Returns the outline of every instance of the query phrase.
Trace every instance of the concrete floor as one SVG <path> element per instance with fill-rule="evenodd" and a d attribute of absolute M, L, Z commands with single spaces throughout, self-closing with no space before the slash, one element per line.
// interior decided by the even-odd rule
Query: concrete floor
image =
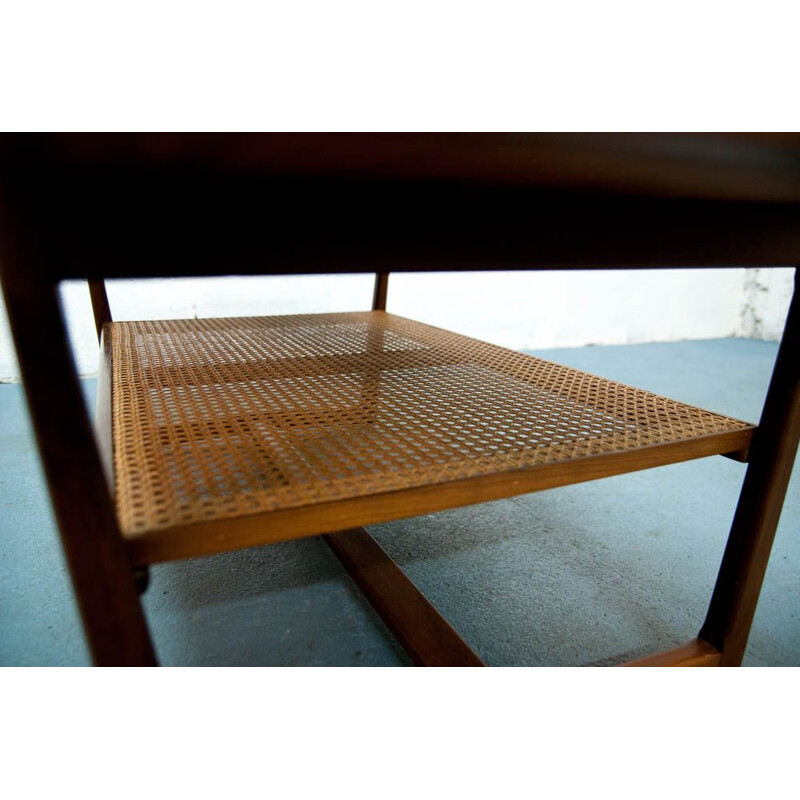
<path fill-rule="evenodd" d="M 723 458 L 711 458 L 373 527 L 371 531 L 489 665 L 609 665 L 684 643 L 696 634 L 707 606 L 745 467 Z M 321 540 L 309 539 L 154 567 L 144 602 L 159 658 L 166 665 L 405 665 L 407 659 Z M 80 665 L 89 663 L 33 441 L 20 385 L 1 385 L 0 400 L 0 665 Z M 552 351 L 538 355 L 744 419 L 757 420 L 777 348 L 776 344 L 747 340 L 716 340 Z M 800 476 L 795 469 L 745 659 L 746 665 L 800 665 Z M 93 400 L 95 381 L 84 381 L 87 398 Z"/>

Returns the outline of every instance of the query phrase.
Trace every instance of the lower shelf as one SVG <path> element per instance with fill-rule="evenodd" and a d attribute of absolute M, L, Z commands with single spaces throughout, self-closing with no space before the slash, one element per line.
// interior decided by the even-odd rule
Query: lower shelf
<path fill-rule="evenodd" d="M 366 525 L 715 454 L 745 453 L 754 429 L 752 425 L 575 370 L 375 310 L 371 312 L 226 319 L 109 323 L 104 329 L 112 411 L 99 409 L 99 419 L 110 418 L 116 502 L 120 525 L 137 563 L 151 563 Z"/>

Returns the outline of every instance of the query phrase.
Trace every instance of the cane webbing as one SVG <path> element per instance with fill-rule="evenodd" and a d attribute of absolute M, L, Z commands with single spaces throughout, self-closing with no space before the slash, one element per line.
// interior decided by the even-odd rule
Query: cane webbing
<path fill-rule="evenodd" d="M 748 424 L 562 366 L 381 312 L 272 317 L 112 323 L 112 396 L 116 499 L 121 527 L 128 534 L 355 497 L 550 464 L 749 428 Z"/>

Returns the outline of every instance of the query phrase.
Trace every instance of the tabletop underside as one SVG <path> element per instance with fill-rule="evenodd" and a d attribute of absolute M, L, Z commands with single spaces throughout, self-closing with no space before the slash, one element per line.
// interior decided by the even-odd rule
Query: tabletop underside
<path fill-rule="evenodd" d="M 7 222 L 20 242 L 31 245 L 31 265 L 46 279 L 445 270 L 790 266 L 800 263 L 800 137 L 795 134 L 378 134 L 260 134 L 240 135 L 134 134 L 0 136 L 0 205 L 12 212 Z"/>

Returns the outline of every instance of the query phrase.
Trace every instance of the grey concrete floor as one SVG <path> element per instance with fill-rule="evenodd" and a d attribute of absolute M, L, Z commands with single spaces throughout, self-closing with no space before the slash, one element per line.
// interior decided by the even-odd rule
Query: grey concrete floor
<path fill-rule="evenodd" d="M 372 527 L 373 534 L 489 665 L 610 665 L 683 643 L 696 634 L 706 609 L 744 472 L 742 464 L 716 457 Z M 315 538 L 156 566 L 144 604 L 160 661 L 166 665 L 405 665 L 408 660 L 323 543 Z M 89 662 L 35 448 L 21 386 L 0 385 L 0 665 L 81 665 Z M 544 357 L 747 420 L 757 421 L 778 346 L 750 340 L 714 340 L 663 344 L 567 349 L 537 353 Z M 795 469 L 746 654 L 746 665 L 800 665 L 800 477 Z M 83 381 L 88 401 L 92 405 L 95 381 Z"/>

